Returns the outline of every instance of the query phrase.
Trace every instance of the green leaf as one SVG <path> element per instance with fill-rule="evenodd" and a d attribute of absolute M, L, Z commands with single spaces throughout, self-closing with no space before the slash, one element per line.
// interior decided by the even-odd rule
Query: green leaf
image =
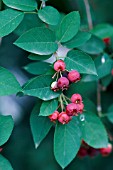
<path fill-rule="evenodd" d="M 98 117 L 93 113 L 89 112 L 84 112 L 84 114 L 84 121 L 80 120 L 81 125 L 82 137 L 85 142 L 89 145 L 95 148 L 100 148 L 107 147 L 108 142 L 108 138 L 107 133 L 102 123 Z M 81 117 L 82 115 L 81 115 L 80 114 L 80 119 Z"/>
<path fill-rule="evenodd" d="M 51 57 L 51 55 L 45 55 L 41 56 L 43 55 L 30 54 L 28 57 L 29 59 L 34 60 L 45 60 Z"/>
<path fill-rule="evenodd" d="M 46 73 L 51 67 L 50 68 L 50 63 L 42 62 L 34 62 L 29 64 L 25 66 L 24 65 L 24 69 L 28 72 L 35 75 L 38 75 Z"/>
<path fill-rule="evenodd" d="M 48 55 L 53 53 L 57 50 L 58 46 L 56 42 L 55 41 L 56 39 L 54 33 L 50 30 L 46 28 L 43 28 L 37 27 L 32 29 L 31 29 L 25 33 L 18 39 L 17 40 L 14 44 L 23 49 L 27 51 L 35 54 L 44 55 Z"/>
<path fill-rule="evenodd" d="M 57 33 L 58 41 L 63 42 L 69 41 L 71 39 L 76 35 L 79 29 L 80 25 L 80 16 L 78 12 L 74 11 L 70 13 L 65 16 L 62 20 L 58 29 Z"/>
<path fill-rule="evenodd" d="M 14 125 L 14 124 L 13 120 L 11 116 L 4 116 L 0 115 L 0 146 L 7 142 L 12 132 Z"/>
<path fill-rule="evenodd" d="M 46 23 L 52 25 L 57 25 L 59 23 L 60 17 L 60 13 L 56 10 L 58 9 L 56 9 L 51 6 L 47 6 L 42 9 L 38 11 L 38 15 L 41 20 Z"/>
<path fill-rule="evenodd" d="M 102 53 L 103 53 L 105 46 L 104 42 L 99 38 L 93 35 L 92 36 L 84 45 L 83 45 L 79 47 L 78 48 L 87 53 L 92 55 L 96 55 Z"/>
<path fill-rule="evenodd" d="M 89 99 L 85 97 L 84 99 L 83 97 L 84 110 L 88 112 L 90 112 L 97 113 L 97 109 L 95 104 Z"/>
<path fill-rule="evenodd" d="M 107 115 L 107 116 L 110 122 L 113 123 L 113 104 L 108 108 Z"/>
<path fill-rule="evenodd" d="M 111 74 L 109 75 L 108 75 L 102 78 L 101 81 L 102 85 L 105 87 L 107 87 L 111 82 L 113 78 Z"/>
<path fill-rule="evenodd" d="M 54 151 L 55 157 L 60 166 L 64 169 L 75 157 L 80 147 L 81 143 L 81 133 L 76 118 L 73 118 L 69 123 L 64 125 L 60 124 L 60 123 L 56 125 L 54 139 Z"/>
<path fill-rule="evenodd" d="M 21 90 L 20 84 L 19 84 L 13 74 L 11 73 L 6 69 L 2 67 L 0 67 L 0 96 L 2 96 L 14 94 Z"/>
<path fill-rule="evenodd" d="M 66 68 L 69 70 L 76 70 L 81 73 L 88 74 L 90 74 L 97 75 L 95 66 L 93 61 L 91 57 L 88 55 L 80 51 L 76 50 L 71 50 L 73 51 L 69 51 L 66 58 L 65 57 Z"/>
<path fill-rule="evenodd" d="M 28 11 L 32 11 L 36 9 L 37 8 L 37 4 L 35 0 L 10 0 L 12 1 L 8 0 L 4 0 L 2 1 L 6 4 L 5 5 L 11 8 L 18 9 L 16 10 Z"/>
<path fill-rule="evenodd" d="M 113 26 L 109 24 L 105 23 L 103 24 L 99 24 L 94 27 L 92 31 L 91 29 L 91 32 L 100 38 L 105 39 L 103 38 L 107 38 L 113 36 Z"/>
<path fill-rule="evenodd" d="M 44 138 L 45 138 L 53 124 L 51 122 L 48 117 L 44 117 L 38 116 L 41 104 L 41 103 L 39 100 L 36 106 L 35 106 L 31 114 L 30 120 L 30 124 L 33 137 L 34 143 L 35 143 L 35 147 L 36 149 Z"/>
<path fill-rule="evenodd" d="M 39 98 L 45 101 L 48 100 L 50 100 L 56 98 L 60 95 L 60 92 L 54 92 L 52 91 L 50 86 L 52 82 L 52 77 L 49 75 L 41 75 L 43 76 L 39 76 L 32 79 L 26 83 L 23 89 L 23 92 L 27 95 L 34 96 Z"/>
<path fill-rule="evenodd" d="M 62 44 L 68 48 L 75 48 L 82 45 L 88 41 L 91 37 L 91 34 L 87 32 L 83 32 L 79 31 L 71 40 L 65 43 Z"/>
<path fill-rule="evenodd" d="M 57 109 L 58 105 L 58 99 L 52 99 L 54 100 L 44 101 L 43 101 L 41 106 L 39 115 L 42 116 L 49 116 L 50 115 Z"/>
<path fill-rule="evenodd" d="M 98 81 L 98 76 L 94 75 L 82 75 L 82 77 L 81 81 L 83 82 L 87 82 Z"/>
<path fill-rule="evenodd" d="M 16 27 L 20 24 L 23 19 L 24 15 L 24 13 L 10 9 L 7 9 L 1 12 L 0 13 L 0 37 L 1 37 L 5 36 L 9 34 L 16 29 Z"/>
<path fill-rule="evenodd" d="M 0 170 L 13 170 L 13 169 L 9 161 L 1 155 L 0 156 Z"/>

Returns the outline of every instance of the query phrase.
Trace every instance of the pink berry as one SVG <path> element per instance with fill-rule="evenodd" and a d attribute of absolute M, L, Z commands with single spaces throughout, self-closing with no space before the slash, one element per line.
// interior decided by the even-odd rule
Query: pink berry
<path fill-rule="evenodd" d="M 0 148 L 0 152 L 2 152 L 3 148 Z"/>
<path fill-rule="evenodd" d="M 83 157 L 87 156 L 88 155 L 87 150 L 87 148 L 81 147 L 78 152 L 78 156 L 82 158 Z"/>
<path fill-rule="evenodd" d="M 84 104 L 82 103 L 77 104 L 78 106 L 78 112 L 81 113 L 82 113 L 84 108 Z"/>
<path fill-rule="evenodd" d="M 69 78 L 70 82 L 76 82 L 80 80 L 80 75 L 78 71 L 74 70 L 73 70 L 71 71 L 70 71 L 68 75 L 68 80 Z"/>
<path fill-rule="evenodd" d="M 50 114 L 49 119 L 53 122 L 55 122 L 58 118 L 59 113 L 60 112 L 56 111 L 51 115 Z"/>
<path fill-rule="evenodd" d="M 58 79 L 58 81 L 57 86 L 63 90 L 68 88 L 69 84 L 69 81 L 66 77 L 62 77 Z"/>
<path fill-rule="evenodd" d="M 112 151 L 112 144 L 111 146 L 110 142 L 106 148 L 101 148 L 100 150 L 100 154 L 101 152 L 102 156 L 108 156 Z"/>
<path fill-rule="evenodd" d="M 56 91 L 60 90 L 59 89 L 57 85 L 57 81 L 53 82 L 51 85 L 51 89 L 56 92 Z"/>
<path fill-rule="evenodd" d="M 65 61 L 59 60 L 55 62 L 54 65 L 54 70 L 58 72 L 60 71 L 64 71 L 66 66 L 64 62 Z"/>
<path fill-rule="evenodd" d="M 74 103 L 78 104 L 82 102 L 82 96 L 79 94 L 73 94 L 71 98 L 71 102 Z"/>
<path fill-rule="evenodd" d="M 71 119 L 72 118 L 65 113 L 67 112 L 61 112 L 58 117 L 58 121 L 63 124 L 67 124 Z"/>
<path fill-rule="evenodd" d="M 68 116 L 72 116 L 77 115 L 78 111 L 78 107 L 77 104 L 71 103 L 67 105 L 66 108 L 66 112 Z"/>

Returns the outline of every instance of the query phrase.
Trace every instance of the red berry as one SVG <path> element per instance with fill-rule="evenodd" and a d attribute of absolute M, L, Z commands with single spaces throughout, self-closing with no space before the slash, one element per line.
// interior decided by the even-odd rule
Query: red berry
<path fill-rule="evenodd" d="M 53 82 L 51 85 L 51 89 L 54 91 L 58 91 L 59 89 L 57 85 L 57 81 Z"/>
<path fill-rule="evenodd" d="M 77 104 L 71 103 L 67 105 L 66 108 L 66 112 L 68 116 L 72 116 L 77 115 L 78 111 L 78 107 Z"/>
<path fill-rule="evenodd" d="M 110 44 L 110 38 L 108 37 L 106 38 L 103 39 L 103 40 L 106 45 Z"/>
<path fill-rule="evenodd" d="M 0 148 L 0 152 L 2 152 L 3 148 Z"/>
<path fill-rule="evenodd" d="M 84 104 L 82 103 L 76 105 L 78 105 L 78 112 L 81 113 L 82 113 L 84 108 Z"/>
<path fill-rule="evenodd" d="M 59 60 L 55 62 L 54 65 L 54 70 L 58 72 L 60 71 L 64 71 L 66 66 L 64 62 L 65 61 Z"/>
<path fill-rule="evenodd" d="M 88 155 L 87 150 L 86 148 L 82 147 L 81 147 L 78 152 L 78 156 L 82 158 L 83 157 L 84 157 Z"/>
<path fill-rule="evenodd" d="M 69 81 L 66 77 L 62 77 L 58 79 L 58 81 L 57 86 L 63 90 L 68 88 L 69 84 Z"/>
<path fill-rule="evenodd" d="M 113 68 L 111 71 L 111 75 L 113 76 Z"/>
<path fill-rule="evenodd" d="M 101 148 L 100 150 L 100 154 L 101 152 L 102 156 L 108 156 L 112 151 L 112 144 L 111 146 L 110 142 L 106 148 Z"/>
<path fill-rule="evenodd" d="M 60 112 L 56 111 L 51 115 L 50 114 L 49 119 L 53 122 L 55 122 L 58 118 L 59 113 Z"/>
<path fill-rule="evenodd" d="M 71 102 L 74 103 L 78 104 L 82 102 L 82 98 L 80 94 L 73 94 L 71 98 Z"/>
<path fill-rule="evenodd" d="M 99 149 L 94 149 L 96 148 L 89 147 L 88 151 L 87 151 L 89 156 L 92 157 L 97 156 L 99 153 Z"/>
<path fill-rule="evenodd" d="M 63 124 L 67 124 L 72 118 L 65 113 L 67 112 L 61 112 L 58 117 L 58 121 Z"/>
<path fill-rule="evenodd" d="M 80 80 L 80 73 L 78 71 L 74 70 L 73 70 L 71 71 L 70 71 L 68 75 L 68 80 L 69 78 L 70 82 L 75 82 Z"/>

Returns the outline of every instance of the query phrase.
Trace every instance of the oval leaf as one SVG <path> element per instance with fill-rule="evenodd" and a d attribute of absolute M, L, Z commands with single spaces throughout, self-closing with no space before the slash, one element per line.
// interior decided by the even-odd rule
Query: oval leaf
<path fill-rule="evenodd" d="M 41 103 L 39 100 L 36 106 L 35 106 L 31 114 L 30 120 L 30 124 L 33 137 L 34 142 L 35 144 L 35 148 L 37 148 L 41 142 L 45 137 L 48 133 L 53 124 L 51 123 L 48 117 L 44 117 L 38 116 L 41 104 Z"/>
<path fill-rule="evenodd" d="M 0 96 L 2 96 L 14 94 L 21 90 L 20 84 L 18 82 L 12 73 L 11 73 L 6 69 L 2 67 L 0 67 Z"/>
<path fill-rule="evenodd" d="M 65 46 L 68 48 L 75 48 L 82 45 L 88 41 L 91 37 L 91 34 L 87 32 L 83 32 L 79 31 L 71 40 L 63 44 Z"/>
<path fill-rule="evenodd" d="M 6 36 L 7 35 L 16 29 L 16 27 L 20 24 L 23 19 L 24 15 L 24 13 L 10 9 L 7 9 L 1 12 L 0 13 L 0 37 Z"/>
<path fill-rule="evenodd" d="M 66 68 L 69 70 L 76 70 L 81 73 L 88 74 L 90 74 L 97 75 L 94 63 L 91 57 L 88 55 L 80 51 L 76 50 L 71 50 L 73 51 L 69 51 L 66 58 L 65 57 Z"/>
<path fill-rule="evenodd" d="M 51 68 L 49 63 L 43 62 L 33 62 L 35 63 L 31 63 L 25 66 L 24 69 L 28 72 L 32 74 L 37 75 L 44 74 L 45 73 Z"/>
<path fill-rule="evenodd" d="M 84 121 L 79 121 L 81 122 L 81 126 L 82 136 L 83 140 L 89 145 L 95 148 L 100 148 L 107 147 L 108 142 L 108 138 L 107 133 L 102 123 L 98 117 L 93 113 L 89 112 L 85 112 L 84 115 Z"/>
<path fill-rule="evenodd" d="M 57 161 L 63 169 L 73 160 L 77 153 L 80 147 L 81 143 L 81 134 L 76 118 L 74 118 L 70 121 L 71 122 L 65 125 L 59 124 L 58 123 L 55 129 L 54 142 L 54 151 L 55 157 Z"/>
<path fill-rule="evenodd" d="M 12 1 L 8 0 L 4 0 L 2 1 L 6 4 L 5 5 L 11 8 L 18 9 L 16 10 L 28 11 L 32 11 L 36 9 L 37 8 L 37 4 L 35 0 L 17 0 L 19 1 L 15 0 L 10 0 Z"/>
<path fill-rule="evenodd" d="M 44 55 L 48 55 L 53 53 L 57 50 L 58 46 L 56 42 L 55 41 L 56 39 L 54 33 L 50 30 L 46 28 L 41 28 L 38 27 L 34 28 L 30 30 L 25 33 L 18 39 L 17 40 L 14 44 L 23 49 L 27 51 L 35 54 Z"/>
<path fill-rule="evenodd" d="M 43 101 L 42 105 L 41 106 L 39 115 L 42 116 L 49 116 L 50 115 L 57 109 L 58 105 L 58 99 L 52 99 L 54 100 L 47 101 Z"/>
<path fill-rule="evenodd" d="M 60 17 L 60 13 L 56 10 L 58 9 L 56 9 L 51 6 L 47 6 L 42 9 L 38 11 L 38 15 L 41 20 L 46 23 L 52 25 L 57 25 L 59 23 Z"/>
<path fill-rule="evenodd" d="M 13 120 L 11 116 L 4 116 L 0 115 L 0 146 L 7 142 L 7 141 L 9 138 L 12 132 L 14 125 L 14 124 Z"/>
<path fill-rule="evenodd" d="M 57 33 L 58 41 L 63 42 L 69 41 L 71 39 L 75 36 L 78 31 L 78 30 L 80 26 L 80 16 L 78 12 L 73 11 L 73 12 L 70 13 L 65 16 L 62 20 L 58 29 Z"/>
<path fill-rule="evenodd" d="M 56 98 L 60 95 L 60 92 L 53 92 L 50 87 L 51 83 L 52 83 L 52 79 L 51 76 L 47 75 L 41 75 L 43 76 L 39 76 L 32 79 L 26 83 L 23 89 L 23 92 L 27 95 L 34 96 L 46 101 L 46 100 L 50 100 Z"/>
<path fill-rule="evenodd" d="M 0 170 L 13 170 L 13 169 L 9 161 L 1 155 L 0 156 Z"/>

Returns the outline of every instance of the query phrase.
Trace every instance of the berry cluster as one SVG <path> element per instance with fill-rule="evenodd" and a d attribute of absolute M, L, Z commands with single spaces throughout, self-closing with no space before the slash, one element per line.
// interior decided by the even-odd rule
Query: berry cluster
<path fill-rule="evenodd" d="M 80 75 L 78 71 L 74 70 L 70 71 L 66 70 L 66 67 L 65 62 L 61 60 L 57 60 L 54 64 L 54 69 L 56 72 L 53 77 L 54 79 L 55 75 L 57 77 L 56 81 L 54 81 L 51 85 L 51 89 L 54 91 L 63 90 L 61 91 L 66 90 L 67 90 L 69 86 L 69 84 L 74 83 L 72 82 L 76 82 L 80 80 Z"/>
<path fill-rule="evenodd" d="M 49 117 L 52 122 L 56 122 L 57 119 L 60 123 L 65 124 L 67 124 L 72 118 L 74 116 L 78 116 L 79 113 L 80 115 L 83 111 L 84 105 L 82 102 L 82 98 L 80 94 L 73 94 L 70 100 L 72 102 L 66 105 L 66 107 L 64 107 L 64 104 L 63 107 L 64 108 L 66 109 L 65 110 L 64 112 L 62 108 L 62 112 L 56 111 L 49 116 Z M 66 97 L 65 99 L 66 96 L 63 95 L 65 94 L 62 94 L 66 101 Z M 61 102 L 63 105 L 63 101 Z"/>
<path fill-rule="evenodd" d="M 52 122 L 56 122 L 57 121 L 61 123 L 62 124 L 66 124 L 71 120 L 73 116 L 77 116 L 83 112 L 84 105 L 82 101 L 82 96 L 79 94 L 73 94 L 70 99 L 68 98 L 62 93 L 59 98 L 60 106 L 61 107 L 49 116 L 49 117 Z M 80 76 L 79 72 L 75 70 L 69 71 L 66 70 L 66 66 L 64 61 L 60 60 L 57 60 L 54 64 L 54 69 L 56 72 L 53 77 L 53 78 L 57 77 L 55 81 L 51 84 L 51 89 L 55 92 L 59 90 L 67 90 L 70 84 L 73 83 L 74 83 L 80 80 Z"/>
<path fill-rule="evenodd" d="M 83 141 L 78 153 L 78 157 L 82 158 L 86 156 L 94 157 L 98 155 L 99 154 L 101 154 L 103 156 L 108 156 L 112 151 L 112 145 L 109 143 L 107 147 L 105 148 L 96 149 L 90 146 Z"/>

